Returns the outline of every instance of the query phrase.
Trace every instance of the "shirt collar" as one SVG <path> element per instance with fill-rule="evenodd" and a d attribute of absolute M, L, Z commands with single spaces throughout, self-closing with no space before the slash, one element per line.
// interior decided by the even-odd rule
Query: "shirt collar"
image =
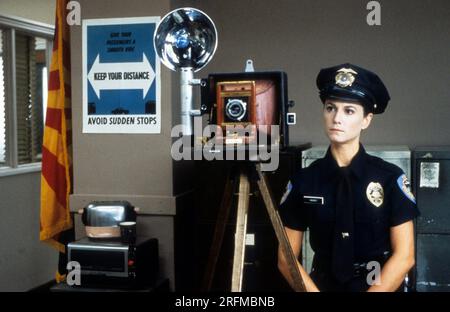
<path fill-rule="evenodd" d="M 358 151 L 352 159 L 350 163 L 347 167 L 352 173 L 352 174 L 361 179 L 364 175 L 365 169 L 366 152 L 362 144 L 360 142 Z M 336 172 L 339 168 L 339 167 L 331 152 L 331 148 L 329 146 L 324 158 L 325 164 L 324 173 L 326 177 L 336 176 L 337 172 Z"/>

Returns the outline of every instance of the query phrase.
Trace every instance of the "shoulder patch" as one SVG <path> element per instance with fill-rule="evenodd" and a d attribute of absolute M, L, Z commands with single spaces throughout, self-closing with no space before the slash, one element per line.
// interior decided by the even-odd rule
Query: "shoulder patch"
<path fill-rule="evenodd" d="M 399 187 L 406 197 L 411 200 L 415 205 L 416 203 L 416 202 L 415 198 L 410 189 L 410 183 L 407 178 L 405 174 L 403 174 L 397 179 L 397 183 Z"/>
<path fill-rule="evenodd" d="M 280 205 L 282 205 L 285 201 L 289 195 L 293 187 L 292 183 L 290 182 L 292 181 L 289 181 L 286 187 L 285 193 L 283 195 L 280 202 Z"/>

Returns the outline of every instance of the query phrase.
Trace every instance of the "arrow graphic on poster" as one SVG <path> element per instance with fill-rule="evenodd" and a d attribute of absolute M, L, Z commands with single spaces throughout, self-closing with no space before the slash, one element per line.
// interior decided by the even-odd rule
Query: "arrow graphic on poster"
<path fill-rule="evenodd" d="M 121 63 L 117 62 L 109 63 L 100 63 L 99 53 L 96 58 L 88 74 L 88 80 L 93 88 L 98 98 L 100 99 L 100 90 L 107 90 L 142 89 L 143 93 L 143 98 L 145 98 L 155 78 L 156 75 L 144 52 L 143 55 L 143 62 L 125 62 Z"/>

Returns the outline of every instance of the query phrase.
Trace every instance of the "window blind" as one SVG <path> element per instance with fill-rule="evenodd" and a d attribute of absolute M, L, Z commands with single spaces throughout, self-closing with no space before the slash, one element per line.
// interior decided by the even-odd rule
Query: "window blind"
<path fill-rule="evenodd" d="M 41 72 L 38 73 L 36 63 L 36 38 L 16 33 L 16 80 L 17 118 L 17 133 L 18 163 L 23 164 L 38 161 L 41 152 L 42 138 L 42 100 L 38 101 L 42 96 L 38 97 L 38 78 L 41 80 Z"/>
<path fill-rule="evenodd" d="M 5 114 L 6 110 L 5 105 L 5 94 L 4 96 L 5 91 L 4 76 L 5 78 L 4 71 L 3 48 L 4 43 L 3 42 L 3 37 L 2 31 L 0 28 L 0 166 L 4 166 L 6 163 L 6 156 L 5 158 L 6 150 L 6 135 Z"/>

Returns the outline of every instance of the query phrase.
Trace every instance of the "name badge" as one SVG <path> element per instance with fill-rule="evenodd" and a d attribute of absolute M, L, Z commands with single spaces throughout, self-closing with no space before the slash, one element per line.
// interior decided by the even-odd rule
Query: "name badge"
<path fill-rule="evenodd" d="M 305 204 L 316 204 L 323 205 L 324 203 L 324 197 L 312 196 L 303 196 L 303 200 Z"/>

